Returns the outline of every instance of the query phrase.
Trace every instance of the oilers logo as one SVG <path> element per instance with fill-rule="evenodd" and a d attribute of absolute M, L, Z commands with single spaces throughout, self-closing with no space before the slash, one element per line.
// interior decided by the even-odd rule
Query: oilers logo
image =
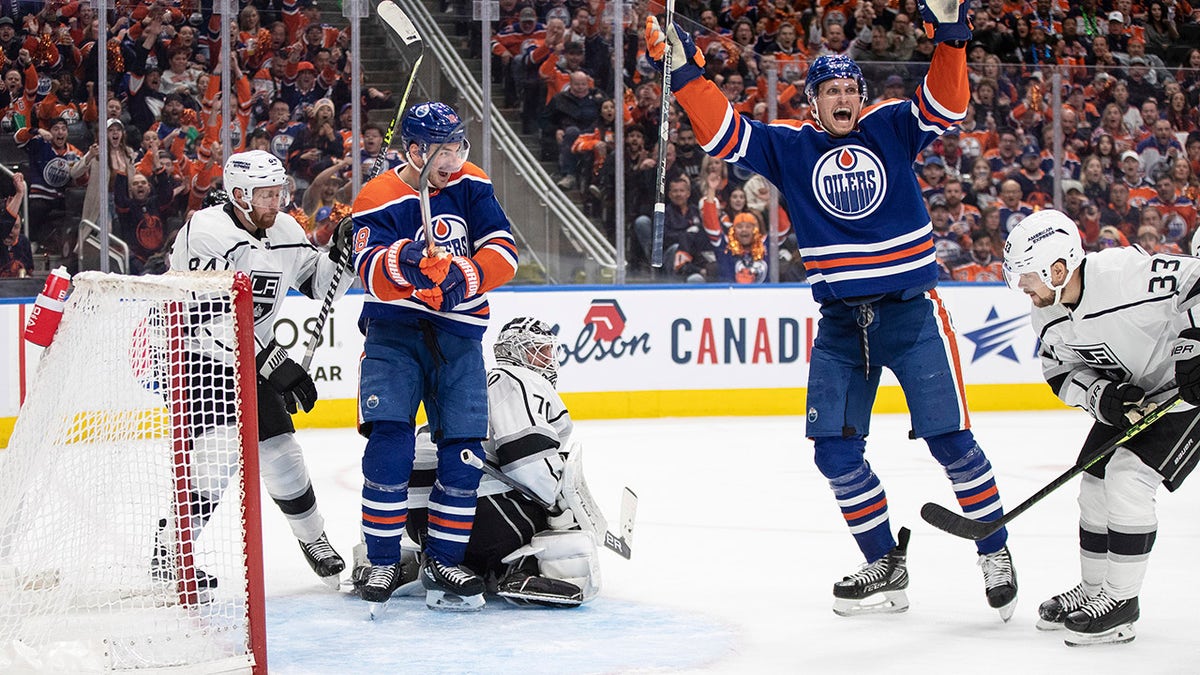
<path fill-rule="evenodd" d="M 812 188 L 818 202 L 827 212 L 844 219 L 857 220 L 871 215 L 881 204 L 887 189 L 887 177 L 880 159 L 867 149 L 858 145 L 836 147 L 822 155 L 816 163 L 812 179 Z"/>
<path fill-rule="evenodd" d="M 462 217 L 456 214 L 435 214 L 431 226 L 435 244 L 455 256 L 466 256 L 472 253 L 467 244 L 467 226 Z M 424 240 L 424 232 L 422 227 L 417 234 L 416 239 Z"/>

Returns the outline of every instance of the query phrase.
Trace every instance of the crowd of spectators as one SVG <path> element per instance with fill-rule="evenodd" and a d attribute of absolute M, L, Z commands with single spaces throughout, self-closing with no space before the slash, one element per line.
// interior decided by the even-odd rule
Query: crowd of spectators
<path fill-rule="evenodd" d="M 1057 189 L 1064 210 L 1078 222 L 1088 249 L 1142 242 L 1143 247 L 1190 252 L 1190 237 L 1195 230 L 1200 168 L 1200 9 L 1183 0 L 1081 0 L 973 0 L 975 38 L 968 46 L 972 99 L 965 122 L 930 145 L 913 167 L 926 198 L 945 280 L 1000 281 L 1003 244 L 1008 231 L 1023 215 L 1054 204 Z M 619 113 L 625 123 L 624 209 L 631 272 L 648 274 L 650 216 L 656 188 L 661 77 L 647 59 L 640 31 L 647 13 L 662 14 L 661 2 L 640 2 L 625 13 L 624 100 L 613 101 L 611 20 L 598 0 L 502 0 L 492 42 L 493 74 L 511 106 L 519 106 L 523 130 L 541 137 L 543 160 L 557 162 L 559 187 L 578 194 L 614 237 L 614 121 Z M 848 54 L 859 62 L 868 80 L 871 102 L 910 96 L 926 72 L 932 49 L 915 0 L 681 0 L 676 15 L 706 56 L 706 69 L 737 111 L 766 122 L 772 96 L 780 119 L 809 116 L 802 84 L 811 60 L 823 54 Z M 668 110 L 666 259 L 671 272 L 657 278 L 678 281 L 730 281 L 729 257 L 745 257 L 748 268 L 762 268 L 755 246 L 735 243 L 738 214 L 749 212 L 764 239 L 775 216 L 779 258 L 780 279 L 799 280 L 803 274 L 785 203 L 776 214 L 768 213 L 768 188 L 759 178 L 735 168 L 708 169 L 686 117 L 674 105 Z M 768 91 L 768 71 L 778 73 L 777 88 Z M 745 273 L 737 281 L 761 281 L 764 275 Z M 1055 155 L 1056 129 L 1062 150 Z"/>
<path fill-rule="evenodd" d="M 28 240 L 24 249 L 77 267 L 80 218 L 96 222 L 102 209 L 108 209 L 113 234 L 128 245 L 130 274 L 165 270 L 165 253 L 175 232 L 211 191 L 222 189 L 222 96 L 229 96 L 231 150 L 266 149 L 283 160 L 295 182 L 289 210 L 321 244 L 350 200 L 343 189 L 351 172 L 349 28 L 323 24 L 318 0 L 241 0 L 231 23 L 231 86 L 221 86 L 222 20 L 207 0 L 118 0 L 108 3 L 108 35 L 98 36 L 100 21 L 87 0 L 0 0 L 5 15 L 0 16 L 0 132 L 15 142 L 0 147 L 17 153 L 28 190 Z M 361 162 L 369 168 L 381 150 L 382 130 L 366 125 Z M 389 92 L 364 86 L 364 108 L 396 106 Z M 107 54 L 107 101 L 97 101 L 100 49 Z M 24 276 L 32 270 L 29 254 L 0 270 L 0 276 Z M 98 133 L 108 134 L 108 159 L 99 156 Z M 0 177 L 0 199 L 6 199 L 16 188 Z M 100 186 L 98 166 L 108 162 L 109 184 Z M 320 194 L 305 194 L 311 184 L 320 182 Z M 398 164 L 399 154 L 387 152 L 387 164 Z M 0 226 L 8 234 L 7 219 Z"/>
<path fill-rule="evenodd" d="M 0 128 L 21 155 L 29 206 L 28 239 L 0 249 L 8 260 L 24 249 L 73 261 L 78 252 L 76 226 L 109 208 L 115 234 L 129 245 L 131 272 L 160 270 L 173 233 L 219 184 L 221 164 L 221 97 L 230 96 L 232 148 L 269 150 L 286 163 L 296 185 L 291 210 L 320 243 L 345 207 L 347 178 L 356 159 L 367 169 L 381 152 L 388 167 L 400 163 L 399 153 L 382 148 L 383 129 L 365 124 L 360 158 L 350 157 L 349 30 L 323 24 L 317 0 L 242 0 L 233 27 L 232 87 L 220 85 L 221 19 L 201 0 L 118 1 L 108 15 L 108 101 L 98 102 L 98 20 L 87 2 L 72 0 L 0 0 L 7 12 L 0 18 Z M 1079 224 L 1088 248 L 1132 244 L 1188 252 L 1196 224 L 1200 161 L 1200 10 L 1183 1 L 1084 0 L 1074 6 L 1060 0 L 973 0 L 976 39 L 968 46 L 972 95 L 966 121 L 930 145 L 913 169 L 925 194 L 945 279 L 997 280 L 1005 234 L 1021 216 L 1058 201 Z M 646 57 L 641 28 L 646 15 L 663 11 L 657 0 L 637 2 L 625 11 L 623 69 L 614 72 L 612 24 L 602 0 L 500 0 L 491 43 L 494 77 L 524 131 L 539 138 L 541 158 L 557 167 L 557 185 L 581 199 L 615 241 L 616 209 L 623 209 L 631 271 L 648 275 L 650 218 L 656 190 L 661 76 Z M 861 63 L 873 102 L 912 95 L 933 51 L 914 0 L 682 0 L 676 14 L 706 56 L 706 69 L 737 111 L 765 121 L 772 102 L 780 119 L 809 116 L 802 83 L 811 60 L 822 54 L 846 53 Z M 677 105 L 668 115 L 666 281 L 762 281 L 776 267 L 782 280 L 801 280 L 804 274 L 785 203 L 770 213 L 770 189 L 761 178 L 707 158 Z M 614 203 L 616 116 L 624 121 L 624 201 Z M 97 185 L 101 126 L 109 139 L 109 185 Z M 365 107 L 394 107 L 390 93 L 367 87 Z M 17 187 L 0 177 L 0 199 L 8 205 Z M 0 265 L 0 275 L 21 274 L 27 264 Z M 624 86 L 620 101 L 612 98 L 616 77 Z M 772 70 L 779 84 L 767 89 Z"/>

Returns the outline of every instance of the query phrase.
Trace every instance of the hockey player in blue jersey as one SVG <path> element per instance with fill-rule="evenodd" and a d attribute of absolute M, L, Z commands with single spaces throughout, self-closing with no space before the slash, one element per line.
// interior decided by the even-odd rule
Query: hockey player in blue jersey
<path fill-rule="evenodd" d="M 353 204 L 355 268 L 366 292 L 359 325 L 366 339 L 360 367 L 359 428 L 368 439 L 363 459 L 362 528 L 371 569 L 359 595 L 372 604 L 373 615 L 400 584 L 401 537 L 407 521 L 407 492 L 415 455 L 415 421 L 419 404 L 424 403 L 434 442 L 438 445 L 437 481 L 429 497 L 427 533 L 421 577 L 428 605 L 433 609 L 470 610 L 482 608 L 484 581 L 462 565 L 473 522 L 481 471 L 460 461 L 463 448 L 482 456 L 482 442 L 488 431 L 487 386 L 481 343 L 490 312 L 486 292 L 508 282 L 516 273 L 517 255 L 510 224 L 484 171 L 466 161 L 468 146 L 465 131 L 456 112 L 444 103 L 430 102 L 411 106 L 400 125 L 405 164 L 385 172 L 365 185 Z M 421 169 L 431 161 L 429 180 L 430 232 L 442 255 L 427 250 L 418 185 Z"/>
<path fill-rule="evenodd" d="M 864 108 L 868 95 L 862 72 L 852 59 L 839 55 L 817 57 L 808 71 L 805 87 L 813 119 L 762 123 L 736 113 L 716 85 L 704 77 L 704 60 L 688 34 L 677 26 L 664 33 L 654 16 L 647 19 L 645 37 L 651 57 L 659 62 L 670 48 L 671 86 L 706 153 L 766 177 L 781 190 L 793 215 L 794 229 L 815 299 L 821 303 L 821 317 L 812 353 L 807 394 L 807 436 L 814 438 L 816 466 L 826 478 L 867 564 L 834 585 L 834 611 L 840 615 L 907 610 L 906 527 L 893 539 L 883 486 L 864 457 L 870 414 L 883 366 L 889 368 L 900 382 L 910 409 L 913 437 L 923 439 L 944 470 L 966 515 L 988 521 L 1003 514 L 990 463 L 971 433 L 954 332 L 949 316 L 936 291 L 937 269 L 931 223 L 911 167 L 920 150 L 964 117 L 969 97 L 965 45 L 971 34 L 966 5 L 952 0 L 939 0 L 940 7 L 921 7 L 936 46 L 927 76 L 911 100 L 890 99 Z M 977 543 L 988 602 L 1007 622 L 1015 608 L 1017 585 L 1004 529 Z"/>

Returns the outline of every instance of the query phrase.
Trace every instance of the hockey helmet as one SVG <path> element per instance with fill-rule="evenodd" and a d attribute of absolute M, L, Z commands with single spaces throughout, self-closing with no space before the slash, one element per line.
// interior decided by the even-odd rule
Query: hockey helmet
<path fill-rule="evenodd" d="M 401 125 L 401 137 L 406 157 L 409 147 L 414 143 L 418 145 L 422 157 L 426 158 L 432 146 L 453 143 L 460 143 L 456 156 L 457 165 L 450 170 L 457 170 L 466 159 L 469 148 L 465 123 L 450 105 L 439 102 L 425 102 L 416 104 L 408 109 Z"/>
<path fill-rule="evenodd" d="M 555 386 L 557 379 L 557 338 L 550 326 L 544 322 L 530 317 L 519 317 L 510 321 L 503 326 L 494 345 L 494 352 L 497 362 L 521 366 L 537 372 Z"/>
<path fill-rule="evenodd" d="M 275 155 L 263 150 L 252 150 L 245 152 L 233 154 L 225 164 L 223 172 L 223 184 L 230 201 L 240 210 L 249 215 L 250 211 L 249 204 L 254 202 L 255 189 L 269 187 L 282 187 L 279 205 L 280 209 L 290 201 L 287 192 L 289 178 L 282 163 Z M 234 193 L 234 189 L 241 189 L 247 206 L 243 207 Z"/>
<path fill-rule="evenodd" d="M 1010 232 L 1005 244 L 1003 265 L 1007 284 L 1014 289 L 1019 289 L 1018 283 L 1022 275 L 1034 273 L 1055 293 L 1055 303 L 1059 301 L 1062 291 L 1074 270 L 1080 266 L 1084 256 L 1084 252 L 1078 226 L 1070 217 L 1055 209 L 1044 209 L 1022 219 Z M 1066 265 L 1067 274 L 1062 283 L 1056 286 L 1052 281 L 1051 266 L 1061 260 Z"/>
<path fill-rule="evenodd" d="M 867 85 L 861 69 L 855 61 L 848 56 L 840 54 L 823 55 L 815 59 L 807 74 L 805 82 L 805 92 L 810 104 L 815 107 L 818 88 L 821 83 L 832 79 L 845 78 L 854 79 L 858 85 L 863 103 L 867 101 Z"/>

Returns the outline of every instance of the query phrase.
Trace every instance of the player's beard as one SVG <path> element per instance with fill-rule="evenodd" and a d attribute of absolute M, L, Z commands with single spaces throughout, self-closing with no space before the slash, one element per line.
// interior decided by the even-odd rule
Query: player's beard
<path fill-rule="evenodd" d="M 249 218 L 258 230 L 266 230 L 273 226 L 279 212 L 278 209 L 274 209 L 266 211 L 261 211 L 253 208 Z"/>

